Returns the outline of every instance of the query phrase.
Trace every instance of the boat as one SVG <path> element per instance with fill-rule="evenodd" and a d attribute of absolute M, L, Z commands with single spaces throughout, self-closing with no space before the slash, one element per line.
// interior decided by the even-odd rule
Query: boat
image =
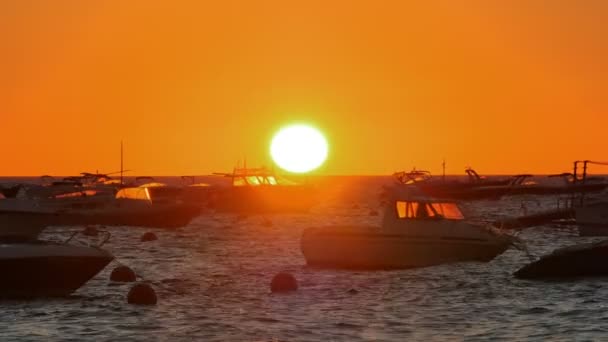
<path fill-rule="evenodd" d="M 605 188 L 606 184 L 603 177 L 590 177 L 587 173 L 589 164 L 608 165 L 608 163 L 585 160 L 585 161 L 574 161 L 574 172 L 555 175 L 566 178 L 566 185 L 561 186 L 561 190 L 548 190 L 543 193 L 536 191 L 532 194 L 568 194 L 558 199 L 556 208 L 533 213 L 518 217 L 505 218 L 494 222 L 494 226 L 506 229 L 522 229 L 551 223 L 564 224 L 574 224 L 578 225 L 579 236 L 608 236 L 608 200 L 597 192 Z M 579 164 L 582 164 L 582 172 L 578 172 Z"/>
<path fill-rule="evenodd" d="M 44 188 L 35 188 L 33 192 L 23 189 L 23 194 L 11 199 L 0 200 L 0 235 L 4 227 L 12 227 L 11 230 L 23 229 L 33 226 L 37 227 L 58 226 L 93 225 L 154 227 L 161 228 L 177 228 L 187 225 L 192 219 L 200 214 L 202 210 L 201 206 L 185 203 L 175 198 L 160 198 L 156 201 L 151 197 L 149 187 L 126 187 L 118 190 L 110 189 L 89 189 L 85 188 L 75 191 L 58 193 Z"/>
<path fill-rule="evenodd" d="M 0 285 L 0 298 L 9 298 L 63 297 L 71 294 L 82 286 L 101 271 L 114 259 L 113 255 L 97 246 L 81 246 L 65 243 L 59 243 L 36 240 L 5 240 L 0 240 L 0 272 L 3 276 Z"/>
<path fill-rule="evenodd" d="M 519 186 L 531 175 L 516 175 L 510 178 L 498 178 L 490 179 L 485 177 L 479 176 L 475 170 L 468 167 L 465 171 L 468 177 L 468 182 L 454 181 L 456 180 L 448 181 L 443 177 L 439 180 L 435 179 L 429 171 L 414 169 L 408 172 L 403 171 L 394 173 L 393 176 L 399 183 L 403 185 L 417 188 L 428 196 L 436 198 L 456 200 L 498 199 L 507 194 L 514 188 Z"/>
<path fill-rule="evenodd" d="M 214 175 L 229 179 L 229 184 L 223 185 L 193 184 L 184 188 L 184 195 L 185 201 L 202 203 L 208 208 L 220 212 L 232 212 L 257 214 L 283 212 L 304 212 L 308 210 L 317 202 L 316 189 L 310 185 L 293 182 L 277 175 L 271 170 L 267 168 L 248 168 L 234 168 L 232 173 L 214 173 Z"/>
<path fill-rule="evenodd" d="M 573 278 L 588 277 L 608 276 L 608 240 L 598 242 L 574 245 L 554 250 L 552 253 L 542 257 L 538 260 L 524 266 L 514 273 L 514 277 L 523 279 L 552 280 Z"/>
<path fill-rule="evenodd" d="M 514 244 L 515 238 L 499 230 L 483 224 L 477 224 L 466 220 L 456 203 L 412 194 L 402 190 L 393 191 L 392 199 L 387 201 L 381 226 L 347 225 L 339 225 L 307 228 L 302 234 L 301 249 L 308 265 L 321 267 L 355 269 L 398 269 L 423 267 L 456 262 L 473 261 L 486 262 L 490 261 Z"/>
<path fill-rule="evenodd" d="M 601 201 L 599 202 L 591 203 L 575 208 L 575 219 L 578 226 L 580 236 L 608 236 L 608 201 Z"/>

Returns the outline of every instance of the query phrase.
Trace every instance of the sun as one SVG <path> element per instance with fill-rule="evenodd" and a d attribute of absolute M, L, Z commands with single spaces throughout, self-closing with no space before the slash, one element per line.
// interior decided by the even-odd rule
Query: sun
<path fill-rule="evenodd" d="M 287 171 L 297 173 L 305 173 L 313 170 L 321 166 L 326 159 L 328 154 L 328 145 L 326 140 L 322 133 L 317 129 L 311 126 L 302 124 L 297 124 L 284 127 L 275 134 L 272 140 L 270 149 L 271 155 L 275 163 L 281 168 Z"/>

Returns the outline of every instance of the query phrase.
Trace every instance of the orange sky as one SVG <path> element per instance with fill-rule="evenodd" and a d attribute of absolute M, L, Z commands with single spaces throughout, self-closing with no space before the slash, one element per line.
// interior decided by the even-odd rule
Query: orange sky
<path fill-rule="evenodd" d="M 447 159 L 448 173 L 460 173 L 468 164 L 487 174 L 525 172 L 542 173 L 568 171 L 573 159 L 608 159 L 608 95 L 608 2 L 600 0 L 578 1 L 233 1 L 23 1 L 0 1 L 0 112 L 2 139 L 0 175 L 74 174 L 84 170 L 116 171 L 119 167 L 119 145 L 122 138 L 126 147 L 126 167 L 138 174 L 166 175 L 199 174 L 230 170 L 245 154 L 250 165 L 269 164 L 268 148 L 273 132 L 286 123 L 297 121 L 313 123 L 324 131 L 331 143 L 330 159 L 318 172 L 325 174 L 383 174 L 416 166 L 440 173 L 442 157 Z"/>

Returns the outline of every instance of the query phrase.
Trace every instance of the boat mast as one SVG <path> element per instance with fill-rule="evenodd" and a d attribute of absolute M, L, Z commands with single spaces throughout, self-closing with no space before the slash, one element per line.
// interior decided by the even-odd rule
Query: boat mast
<path fill-rule="evenodd" d="M 123 142 L 121 139 L 120 150 L 120 181 L 121 187 L 123 184 L 123 175 L 124 171 L 123 166 Z"/>
<path fill-rule="evenodd" d="M 446 174 L 445 175 L 446 165 L 445 158 L 443 158 L 442 166 L 443 170 L 443 181 L 445 184 L 445 180 Z"/>

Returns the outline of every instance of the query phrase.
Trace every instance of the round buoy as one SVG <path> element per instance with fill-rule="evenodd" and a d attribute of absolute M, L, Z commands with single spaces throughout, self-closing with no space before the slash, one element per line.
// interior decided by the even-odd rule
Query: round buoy
<path fill-rule="evenodd" d="M 116 282 L 132 282 L 136 281 L 136 276 L 135 272 L 128 267 L 126 266 L 117 266 L 112 272 L 110 276 L 110 280 Z"/>
<path fill-rule="evenodd" d="M 83 235 L 88 236 L 97 236 L 99 232 L 98 231 L 96 227 L 92 226 L 87 226 L 82 232 Z"/>
<path fill-rule="evenodd" d="M 155 290 L 148 284 L 144 283 L 138 283 L 131 288 L 128 294 L 127 298 L 128 304 L 147 305 L 155 305 L 157 302 L 157 298 Z"/>
<path fill-rule="evenodd" d="M 379 214 L 377 210 L 372 209 L 371 211 L 370 209 L 369 215 L 372 216 L 378 216 Z"/>
<path fill-rule="evenodd" d="M 267 227 L 271 227 L 273 226 L 273 222 L 269 219 L 264 219 L 261 224 L 262 226 Z"/>
<path fill-rule="evenodd" d="M 271 283 L 271 292 L 275 293 L 276 292 L 285 292 L 296 291 L 298 288 L 297 280 L 295 278 L 291 273 L 281 272 L 274 276 Z"/>
<path fill-rule="evenodd" d="M 158 239 L 156 235 L 157 234 L 155 234 L 151 232 L 147 232 L 143 234 L 141 238 L 141 242 L 154 241 Z"/>
<path fill-rule="evenodd" d="M 346 292 L 352 295 L 358 294 L 359 292 L 359 291 L 353 288 L 350 289 Z"/>

